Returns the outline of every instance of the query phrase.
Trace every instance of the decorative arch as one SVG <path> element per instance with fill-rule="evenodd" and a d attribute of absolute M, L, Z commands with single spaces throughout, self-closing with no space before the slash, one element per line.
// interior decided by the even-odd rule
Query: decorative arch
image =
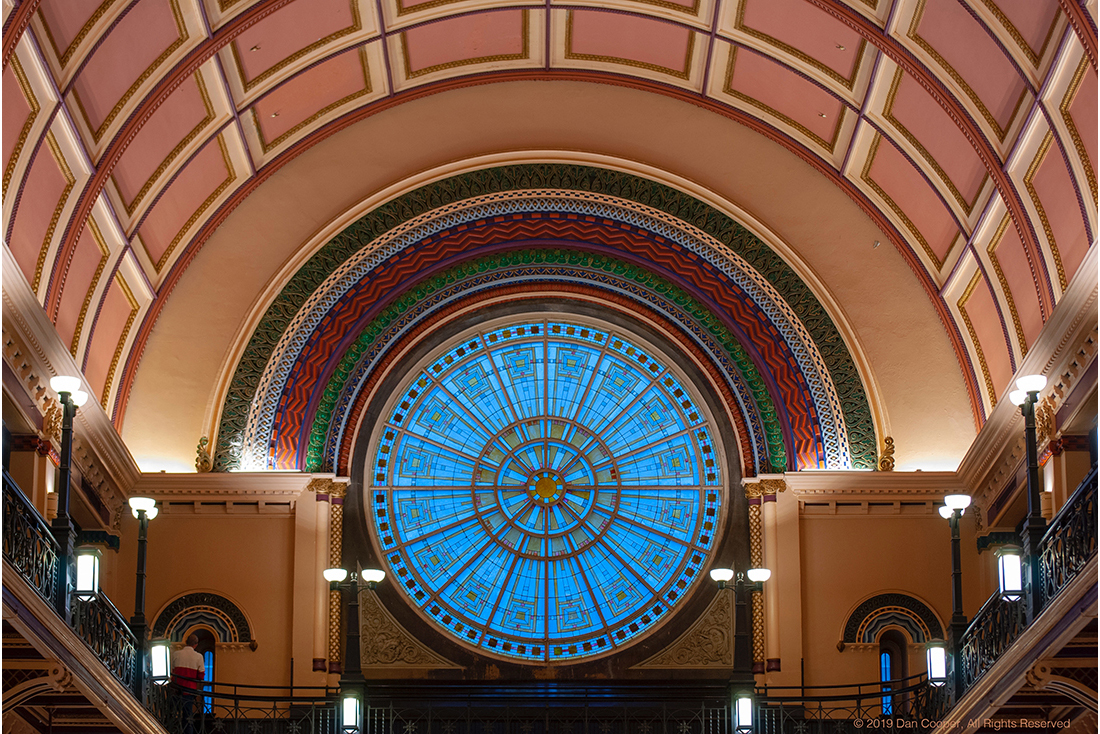
<path fill-rule="evenodd" d="M 252 635 L 252 628 L 245 614 L 235 603 L 223 596 L 212 592 L 192 592 L 178 597 L 170 602 L 157 614 L 151 629 L 153 638 L 167 638 L 179 642 L 184 632 L 197 625 L 203 625 L 213 630 L 221 643 L 249 644 L 255 649 L 255 640 Z"/>
<path fill-rule="evenodd" d="M 729 216 L 680 191 L 631 174 L 579 165 L 501 165 L 436 181 L 375 208 L 337 234 L 292 276 L 258 323 L 226 393 L 216 444 L 215 468 L 286 469 L 342 472 L 357 393 L 368 373 L 409 330 L 420 327 L 442 310 L 500 289 L 540 283 L 581 286 L 659 313 L 692 338 L 719 368 L 735 398 L 749 442 L 742 452 L 746 474 L 807 468 L 875 468 L 878 447 L 868 398 L 855 364 L 837 328 L 810 289 L 772 249 Z"/>
<path fill-rule="evenodd" d="M 881 633 L 889 627 L 901 628 L 913 643 L 923 643 L 933 639 L 944 639 L 943 626 L 933 610 L 921 600 L 904 593 L 890 592 L 873 596 L 860 603 L 846 620 L 841 644 L 877 644 Z"/>

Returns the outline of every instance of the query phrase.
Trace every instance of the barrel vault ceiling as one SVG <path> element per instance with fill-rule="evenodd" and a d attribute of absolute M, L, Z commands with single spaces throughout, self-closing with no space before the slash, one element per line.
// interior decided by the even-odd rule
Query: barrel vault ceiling
<path fill-rule="evenodd" d="M 871 396 L 879 434 L 900 436 L 898 454 L 914 468 L 952 468 L 999 402 L 1046 323 L 1091 254 L 1097 227 L 1097 38 L 1094 0 L 126 0 L 3 0 L 3 226 L 9 256 L 85 376 L 97 402 L 146 470 L 188 468 L 198 439 L 216 428 L 226 386 L 258 315 L 313 249 L 363 211 L 429 180 L 502 161 L 565 160 L 632 171 L 708 199 L 766 240 L 814 289 L 849 344 Z M 920 398 L 902 396 L 911 363 L 923 360 L 941 374 L 943 413 L 923 418 Z"/>

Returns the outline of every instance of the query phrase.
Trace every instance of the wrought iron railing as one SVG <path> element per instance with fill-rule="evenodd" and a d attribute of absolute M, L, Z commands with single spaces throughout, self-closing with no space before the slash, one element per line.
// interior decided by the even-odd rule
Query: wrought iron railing
<path fill-rule="evenodd" d="M 4 481 L 3 500 L 3 555 L 29 584 L 50 605 L 54 605 L 59 550 L 49 527 L 18 487 L 5 469 L 3 476 Z"/>
<path fill-rule="evenodd" d="M 689 689 L 649 686 L 642 690 L 625 686 L 593 687 L 589 686 L 471 687 L 443 687 L 436 685 L 389 693 L 371 686 L 364 714 L 364 734 L 599 734 L 730 734 L 732 730 L 728 691 L 721 685 L 710 695 L 703 694 L 698 686 Z"/>
<path fill-rule="evenodd" d="M 1052 522 L 1040 544 L 1040 575 L 1039 591 L 1042 595 L 1044 606 L 1072 581 L 1097 553 L 1097 473 L 1094 467 Z"/>
<path fill-rule="evenodd" d="M 1043 609 L 1097 556 L 1097 476 L 1095 466 L 1051 523 L 1039 546 L 1040 560 L 1039 585 L 1033 592 L 1041 594 Z M 1011 602 L 1002 600 L 995 592 L 975 616 L 962 637 L 959 654 L 963 689 L 968 689 L 988 671 L 1026 629 L 1026 599 Z"/>
<path fill-rule="evenodd" d="M 923 674 L 904 680 L 848 686 L 806 687 L 769 687 L 757 690 L 755 731 L 759 734 L 847 734 L 867 730 L 900 730 L 918 732 L 932 731 L 944 717 L 948 703 L 947 687 L 930 685 Z"/>
<path fill-rule="evenodd" d="M 71 600 L 70 623 L 73 630 L 89 647 L 117 679 L 128 688 L 132 689 L 136 670 L 137 654 L 136 639 L 126 621 L 110 601 L 101 594 L 82 596 L 74 593 Z"/>
<path fill-rule="evenodd" d="M 977 614 L 962 636 L 959 654 L 963 688 L 968 689 L 987 671 L 1024 631 L 1027 625 L 1025 604 L 1021 601 L 1004 601 L 999 594 L 994 594 Z"/>
<path fill-rule="evenodd" d="M 147 691 L 147 707 L 170 734 L 342 734 L 339 717 L 338 700 L 333 689 L 314 687 L 293 688 L 210 683 L 204 685 L 202 690 L 194 691 L 171 682 L 163 685 L 149 684 Z"/>
<path fill-rule="evenodd" d="M 3 555 L 33 589 L 55 610 L 65 607 L 56 603 L 56 593 L 70 594 L 69 589 L 58 589 L 59 547 L 48 526 L 5 469 L 4 474 Z M 104 595 L 98 594 L 83 598 L 72 595 L 68 622 L 73 630 L 89 647 L 117 679 L 129 688 L 133 684 L 136 656 L 136 640 L 124 618 Z"/>

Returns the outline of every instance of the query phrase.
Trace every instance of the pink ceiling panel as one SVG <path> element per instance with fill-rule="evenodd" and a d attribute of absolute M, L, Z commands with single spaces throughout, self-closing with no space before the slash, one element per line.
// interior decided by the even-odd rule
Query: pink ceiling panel
<path fill-rule="evenodd" d="M 1076 95 L 1072 101 L 1069 110 L 1073 124 L 1089 158 L 1085 163 L 1091 166 L 1094 173 L 1094 181 L 1097 169 L 1098 153 L 1097 147 L 1098 135 L 1098 118 L 1097 113 L 1098 105 L 1097 82 L 1097 72 L 1089 66 L 1085 71 Z"/>
<path fill-rule="evenodd" d="M 1052 25 L 1060 10 L 1058 0 L 996 0 L 995 4 L 1022 38 L 1036 57 L 1042 52 L 1050 33 Z"/>
<path fill-rule="evenodd" d="M 900 213 L 910 220 L 923 237 L 936 260 L 941 265 L 958 233 L 956 225 L 939 197 L 918 170 L 890 143 L 881 138 L 868 176 L 892 201 L 894 206 L 900 208 Z"/>
<path fill-rule="evenodd" d="M 92 18 L 101 5 L 110 5 L 113 0 L 43 0 L 39 7 L 40 14 L 47 27 L 56 52 L 62 57 L 84 27 Z"/>
<path fill-rule="evenodd" d="M 1078 197 L 1078 192 L 1056 144 L 1052 144 L 1033 179 L 1034 189 L 1042 205 L 1061 259 L 1066 285 L 1071 280 L 1088 250 L 1089 242 Z"/>
<path fill-rule="evenodd" d="M 1030 346 L 1038 335 L 1043 325 L 1038 295 L 1026 253 L 1017 230 L 1010 222 L 992 255 L 1001 270 L 1017 313 L 1024 336 L 1026 346 Z"/>
<path fill-rule="evenodd" d="M 230 175 L 217 138 L 207 144 L 187 165 L 164 192 L 141 225 L 138 232 L 153 263 L 159 263 L 162 257 L 174 245 L 173 241 L 185 226 L 190 218 Z"/>
<path fill-rule="evenodd" d="M 233 44 L 246 84 L 292 55 L 328 37 L 351 28 L 357 21 L 352 5 L 355 0 L 297 0 L 262 20 L 240 35 Z"/>
<path fill-rule="evenodd" d="M 56 330 L 66 346 L 71 346 L 85 303 L 92 295 L 89 291 L 93 288 L 96 274 L 104 257 L 90 226 L 83 228 L 65 280 L 65 285 L 55 323 Z"/>
<path fill-rule="evenodd" d="M 265 143 L 269 144 L 326 107 L 365 89 L 367 85 L 363 59 L 357 49 L 339 55 L 291 79 L 260 100 L 254 107 Z"/>
<path fill-rule="evenodd" d="M 26 179 L 16 213 L 9 246 L 28 282 L 34 285 L 37 264 L 47 237 L 52 235 L 54 214 L 68 186 L 68 182 L 47 144 L 43 144 L 38 150 Z M 46 271 L 42 277 L 49 277 Z"/>
<path fill-rule="evenodd" d="M 987 109 L 1002 130 L 1009 125 L 1025 88 L 1025 83 L 1009 60 L 983 27 L 969 14 L 963 5 L 955 0 L 928 0 L 918 30 L 918 35 L 926 41 L 947 67 L 957 73 Z"/>
<path fill-rule="evenodd" d="M 747 0 L 743 13 L 743 29 L 754 35 L 763 34 L 793 48 L 847 80 L 851 78 L 855 70 L 861 38 L 854 30 L 821 10 L 802 0 Z"/>
<path fill-rule="evenodd" d="M 96 394 L 96 400 L 102 404 L 104 393 L 109 390 L 108 380 L 111 376 L 112 364 L 121 342 L 127 334 L 134 308 L 116 277 L 109 288 L 94 326 L 94 330 L 87 352 L 84 374 Z"/>
<path fill-rule="evenodd" d="M 12 163 L 11 158 L 17 144 L 24 125 L 30 116 L 32 107 L 24 95 L 14 71 L 14 66 L 10 64 L 3 70 L 2 97 L 3 110 L 2 121 L 2 153 L 5 168 Z"/>
<path fill-rule="evenodd" d="M 902 75 L 890 114 L 907 130 L 927 152 L 959 192 L 968 211 L 972 205 L 986 177 L 986 171 L 969 141 L 947 114 L 910 75 Z"/>
<path fill-rule="evenodd" d="M 167 159 L 175 147 L 197 127 L 203 124 L 208 115 L 198 75 L 194 75 L 179 86 L 157 110 L 150 119 L 140 130 L 112 172 L 112 176 L 128 209 L 137 195 L 161 165 L 168 163 Z"/>
<path fill-rule="evenodd" d="M 979 278 L 978 283 L 963 307 L 977 337 L 988 372 L 996 393 L 995 398 L 1008 386 L 1013 371 L 999 311 L 987 282 L 984 278 Z"/>
<path fill-rule="evenodd" d="M 465 61 L 474 61 L 496 56 L 517 56 L 524 53 L 526 36 L 523 11 L 518 9 L 489 12 L 453 18 L 411 29 L 404 34 L 407 68 L 410 75 L 421 73 L 448 64 L 460 64 Z"/>
<path fill-rule="evenodd" d="M 808 130 L 831 146 L 844 104 L 818 86 L 768 58 L 745 49 L 737 49 L 733 73 L 728 90 L 746 96 L 768 110 L 779 114 Z"/>
<path fill-rule="evenodd" d="M 75 81 L 74 88 L 86 121 L 94 132 L 98 130 L 130 88 L 157 59 L 182 37 L 170 0 L 140 0 L 120 21 L 91 56 Z"/>
<path fill-rule="evenodd" d="M 567 53 L 611 61 L 624 60 L 684 73 L 688 71 L 688 58 L 692 35 L 691 30 L 659 20 L 598 11 L 576 10 L 571 13 L 571 35 Z"/>

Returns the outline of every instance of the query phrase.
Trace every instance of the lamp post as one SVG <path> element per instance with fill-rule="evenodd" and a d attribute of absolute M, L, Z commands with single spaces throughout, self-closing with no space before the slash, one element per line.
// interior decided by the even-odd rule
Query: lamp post
<path fill-rule="evenodd" d="M 1016 380 L 1017 390 L 1010 393 L 1009 398 L 1013 404 L 1019 406 L 1025 423 L 1025 439 L 1027 459 L 1027 490 L 1028 512 L 1022 531 L 1022 550 L 1027 562 L 1026 586 L 1027 590 L 1026 618 L 1028 625 L 1038 617 L 1042 608 L 1042 601 L 1039 580 L 1040 565 L 1039 546 L 1046 529 L 1046 520 L 1042 517 L 1039 493 L 1039 475 L 1035 413 L 1039 393 L 1046 385 L 1047 379 L 1041 375 L 1026 375 Z"/>
<path fill-rule="evenodd" d="M 135 596 L 135 612 L 130 621 L 130 627 L 136 641 L 136 657 L 133 690 L 135 697 L 139 700 L 144 700 L 143 694 L 146 660 L 146 647 L 147 625 L 144 612 L 145 604 L 146 555 L 148 522 L 159 514 L 154 499 L 146 497 L 130 497 L 129 502 L 133 514 L 139 521 L 138 545 Z"/>
<path fill-rule="evenodd" d="M 956 701 L 962 694 L 961 640 L 967 626 L 967 619 L 963 612 L 962 601 L 961 543 L 960 538 L 959 523 L 966 508 L 970 505 L 971 496 L 963 494 L 945 495 L 945 506 L 939 508 L 940 515 L 949 521 L 951 532 L 952 580 L 952 615 L 949 625 L 949 643 L 952 661 L 953 694 Z"/>
<path fill-rule="evenodd" d="M 75 529 L 69 515 L 69 500 L 71 480 L 72 433 L 76 408 L 83 405 L 88 398 L 88 394 L 79 389 L 82 384 L 80 378 L 69 376 L 56 376 L 50 379 L 50 387 L 57 392 L 62 411 L 62 420 L 57 513 L 51 524 L 51 531 L 59 547 L 58 570 L 55 591 L 55 607 L 59 615 L 68 623 L 70 602 L 68 590 L 71 585 L 71 560 L 75 545 Z"/>
<path fill-rule="evenodd" d="M 348 603 L 348 613 L 346 619 L 346 643 L 340 683 L 341 693 L 341 726 L 344 734 L 354 734 L 363 730 L 362 723 L 363 704 L 365 696 L 365 680 L 362 674 L 360 658 L 359 626 L 358 621 L 359 591 L 365 588 L 373 591 L 385 577 L 385 572 L 375 569 L 363 569 L 361 581 L 355 573 L 349 574 L 344 568 L 330 568 L 323 571 L 324 578 L 329 581 L 331 590 L 352 591 Z"/>
<path fill-rule="evenodd" d="M 750 629 L 747 599 L 753 591 L 762 591 L 764 582 L 770 578 L 771 572 L 765 568 L 754 568 L 747 572 L 748 582 L 744 573 L 737 573 L 733 587 L 735 600 L 734 672 L 731 681 L 734 727 L 737 732 L 752 732 L 754 725 L 753 720 L 755 679 L 752 668 Z M 712 580 L 716 581 L 720 590 L 726 589 L 735 575 L 733 569 L 714 568 L 710 573 Z"/>

